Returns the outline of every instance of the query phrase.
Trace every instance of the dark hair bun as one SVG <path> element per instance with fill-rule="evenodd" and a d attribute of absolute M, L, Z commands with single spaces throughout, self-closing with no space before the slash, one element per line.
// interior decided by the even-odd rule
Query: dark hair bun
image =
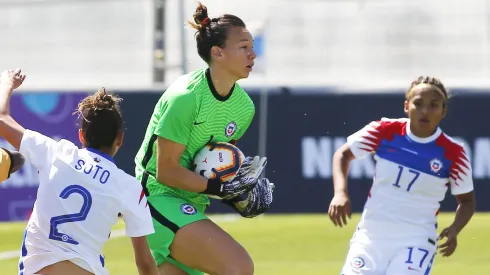
<path fill-rule="evenodd" d="M 111 95 L 106 92 L 105 88 L 100 88 L 94 96 L 93 103 L 92 101 L 93 106 L 92 107 L 97 110 L 108 109 L 113 109 L 116 105 L 118 101 L 118 99 L 116 99 Z"/>
<path fill-rule="evenodd" d="M 189 25 L 193 28 L 200 32 L 204 31 L 206 26 L 209 24 L 211 19 L 208 16 L 208 11 L 206 6 L 199 2 L 193 15 L 193 18 L 195 23 L 193 23 L 189 21 Z"/>

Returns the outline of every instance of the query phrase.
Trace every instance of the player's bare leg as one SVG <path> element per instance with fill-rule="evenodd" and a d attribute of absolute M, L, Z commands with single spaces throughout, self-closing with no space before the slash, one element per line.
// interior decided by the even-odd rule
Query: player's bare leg
<path fill-rule="evenodd" d="M 64 275 L 68 274 L 73 275 L 95 275 L 69 261 L 62 261 L 46 267 L 45 267 L 34 274 L 53 275 Z"/>
<path fill-rule="evenodd" d="M 250 275 L 254 273 L 254 266 L 252 260 L 246 250 L 236 241 L 231 236 L 210 220 L 201 220 L 185 226 L 178 230 L 170 248 L 170 254 L 173 259 L 185 265 L 212 275 Z"/>
<path fill-rule="evenodd" d="M 158 266 L 160 275 L 188 275 L 187 273 L 178 267 L 173 264 L 168 262 L 164 262 Z"/>

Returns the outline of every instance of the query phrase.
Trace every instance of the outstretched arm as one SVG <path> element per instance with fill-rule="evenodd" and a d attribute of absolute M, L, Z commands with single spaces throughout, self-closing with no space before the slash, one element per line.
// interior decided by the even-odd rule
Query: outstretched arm
<path fill-rule="evenodd" d="M 15 70 L 9 70 L 2 72 L 0 79 L 0 136 L 7 140 L 10 144 L 18 150 L 20 146 L 23 135 L 24 135 L 25 129 L 20 125 L 11 117 L 10 112 L 10 99 L 13 91 L 19 87 L 23 82 L 26 77 L 19 68 Z"/>

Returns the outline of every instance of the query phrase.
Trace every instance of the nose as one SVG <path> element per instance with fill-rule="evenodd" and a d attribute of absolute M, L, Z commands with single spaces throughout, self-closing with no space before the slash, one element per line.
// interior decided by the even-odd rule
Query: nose
<path fill-rule="evenodd" d="M 429 108 L 425 106 L 424 106 L 419 109 L 421 114 L 423 115 L 427 115 L 429 112 Z"/>
<path fill-rule="evenodd" d="M 256 57 L 256 52 L 252 49 L 249 53 L 249 59 L 254 60 Z"/>

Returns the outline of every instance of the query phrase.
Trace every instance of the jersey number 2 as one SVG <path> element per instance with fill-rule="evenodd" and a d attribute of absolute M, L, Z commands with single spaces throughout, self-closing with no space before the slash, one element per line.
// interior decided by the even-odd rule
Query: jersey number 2
<path fill-rule="evenodd" d="M 86 219 L 92 205 L 92 197 L 89 191 L 85 188 L 79 185 L 70 185 L 64 189 L 61 193 L 59 197 L 63 199 L 67 199 L 70 195 L 75 193 L 81 195 L 83 199 L 83 204 L 80 211 L 77 213 L 58 216 L 51 218 L 50 223 L 50 231 L 49 238 L 53 240 L 64 242 L 76 245 L 80 244 L 68 235 L 58 231 L 57 227 L 61 224 L 65 223 L 82 221 Z"/>
<path fill-rule="evenodd" d="M 408 168 L 408 172 L 414 175 L 413 179 L 409 182 L 407 189 L 407 192 L 410 191 L 410 190 L 412 186 L 420 175 L 420 172 L 415 170 L 409 169 Z M 396 181 L 396 182 L 392 185 L 399 188 L 402 186 L 399 185 L 400 181 L 404 168 L 403 166 L 398 166 L 399 170 Z"/>

